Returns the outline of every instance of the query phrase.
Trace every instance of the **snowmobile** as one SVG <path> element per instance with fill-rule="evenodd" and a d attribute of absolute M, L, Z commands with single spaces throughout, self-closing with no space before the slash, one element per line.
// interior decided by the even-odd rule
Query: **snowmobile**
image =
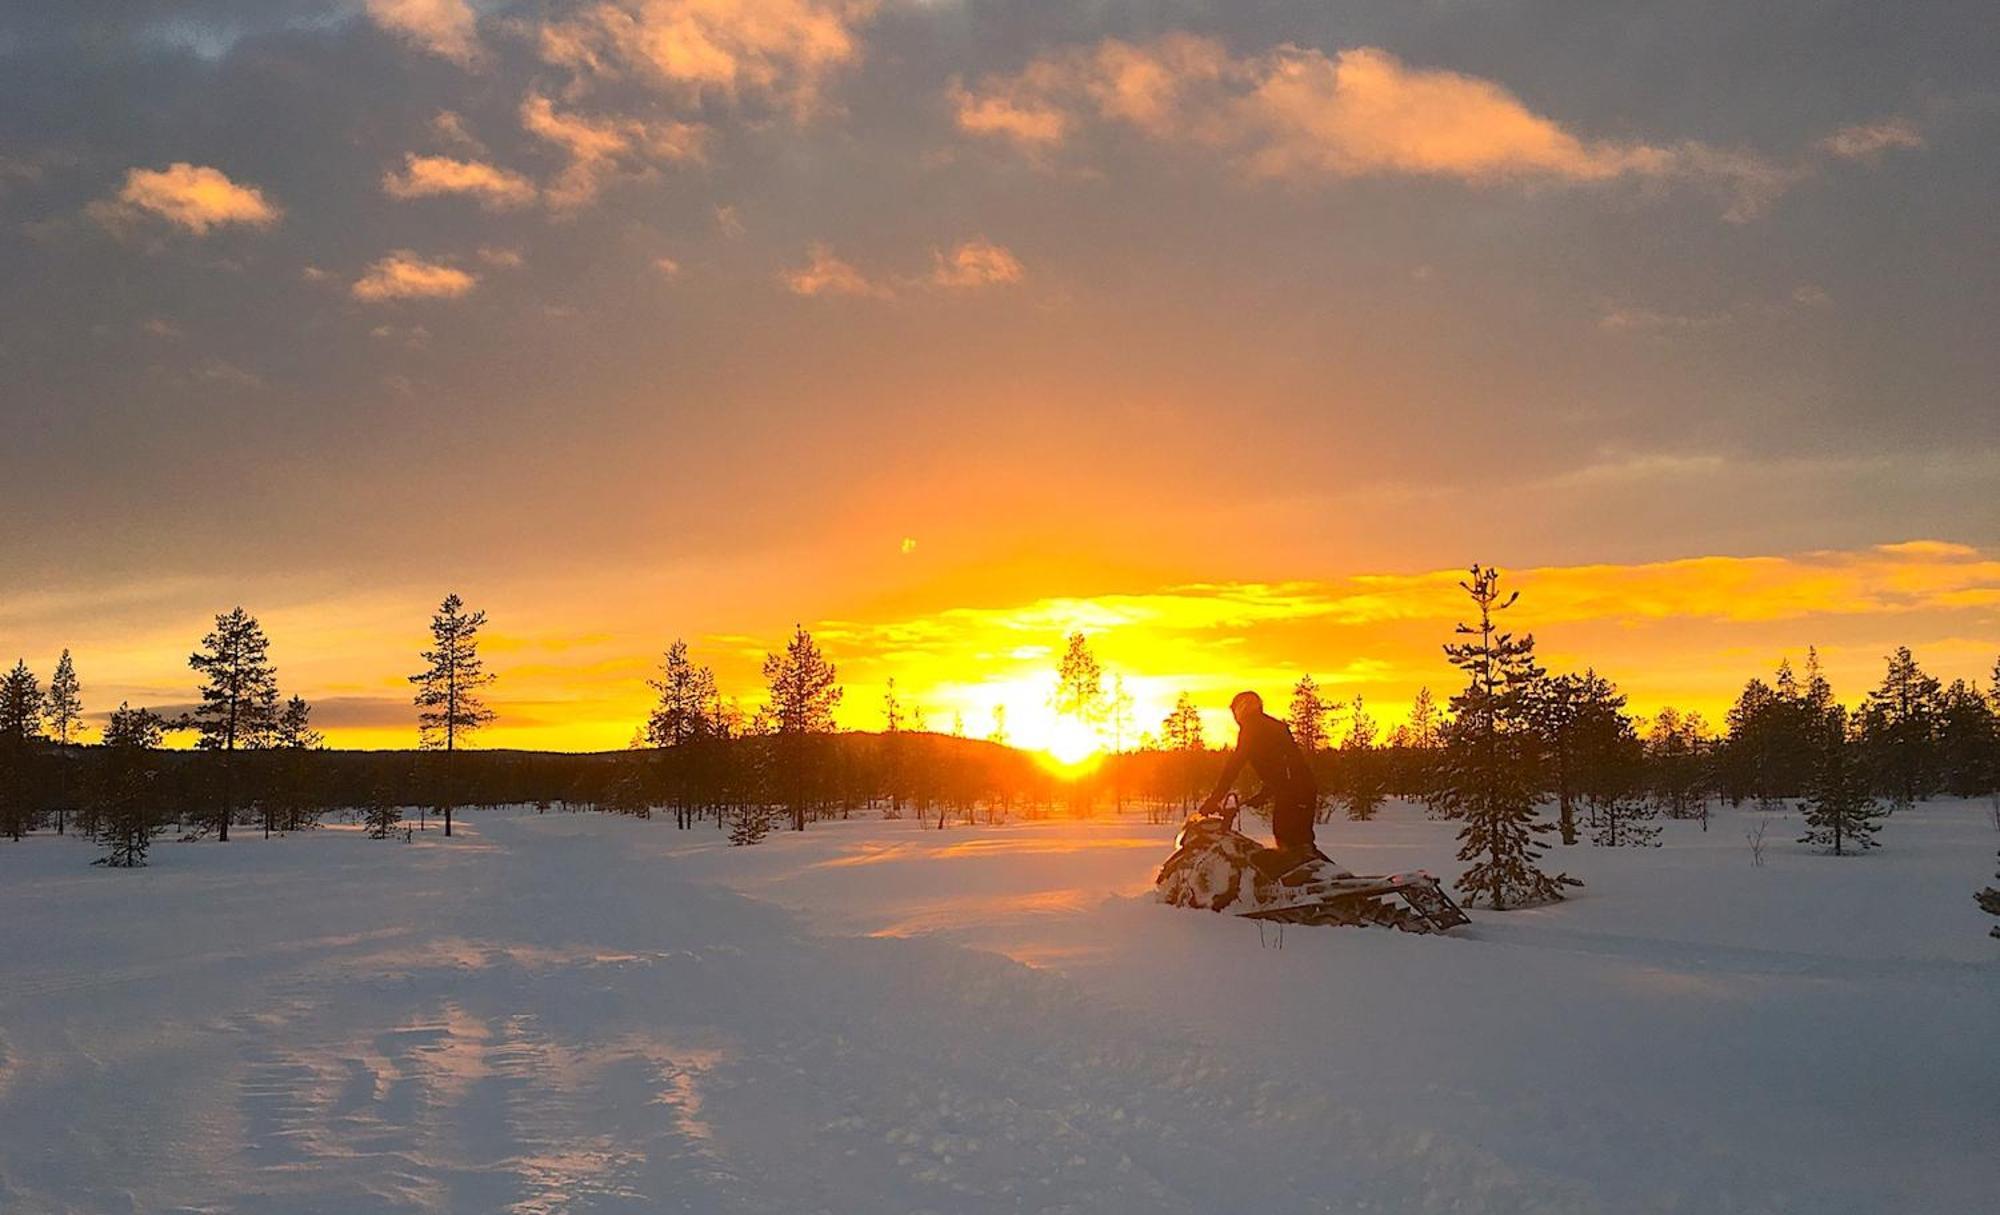
<path fill-rule="evenodd" d="M 1265 872 L 1269 862 L 1258 843 L 1235 828 L 1236 806 L 1232 796 L 1220 814 L 1197 813 L 1188 819 L 1177 836 L 1175 849 L 1156 878 L 1157 898 L 1168 905 L 1230 912 L 1251 919 L 1311 925 L 1381 926 L 1412 932 L 1442 932 L 1471 922 L 1433 876 L 1423 871 L 1375 876 L 1356 876 L 1316 850 L 1280 873 Z"/>

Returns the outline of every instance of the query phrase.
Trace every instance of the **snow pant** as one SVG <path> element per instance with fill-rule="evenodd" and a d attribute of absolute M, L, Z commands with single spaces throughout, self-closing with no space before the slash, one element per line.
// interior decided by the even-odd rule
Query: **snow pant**
<path fill-rule="evenodd" d="M 1315 850 L 1314 808 L 1310 798 L 1278 797 L 1273 804 L 1272 824 L 1275 841 L 1279 849 L 1301 848 L 1309 852 Z"/>

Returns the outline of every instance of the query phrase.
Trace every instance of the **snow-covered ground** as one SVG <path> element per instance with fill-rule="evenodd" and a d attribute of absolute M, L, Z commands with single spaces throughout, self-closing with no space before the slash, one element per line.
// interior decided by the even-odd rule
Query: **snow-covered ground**
<path fill-rule="evenodd" d="M 1173 830 L 1128 820 L 928 831 L 909 821 L 833 823 L 745 850 L 657 821 L 531 813 L 471 815 L 460 838 L 376 843 L 339 827 L 292 839 L 158 846 L 150 870 L 88 869 L 89 845 L 46 837 L 0 847 L 0 1212 L 618 1212 L 1965 1211 L 1989 1209 L 2000 1188 L 2000 948 L 1968 896 L 1992 874 L 1997 834 L 1984 804 L 1939 802 L 1893 816 L 1874 855 L 1843 860 L 1806 853 L 1779 819 L 1762 869 L 1751 867 L 1742 814 L 1668 827 L 1657 851 L 1554 850 L 1590 886 L 1563 906 L 1477 918 L 1449 939 L 1336 928 L 1286 930 L 1154 905 L 1144 897 Z M 1453 871 L 1451 828 L 1394 805 L 1381 822 L 1333 825 L 1322 842 L 1350 868 Z"/>

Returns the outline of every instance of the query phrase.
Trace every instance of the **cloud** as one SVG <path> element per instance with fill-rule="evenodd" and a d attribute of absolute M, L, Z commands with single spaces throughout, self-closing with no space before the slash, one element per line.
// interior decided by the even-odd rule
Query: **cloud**
<path fill-rule="evenodd" d="M 1259 178 L 1296 180 L 1382 176 L 1439 177 L 1480 185 L 1524 181 L 1598 183 L 1621 179 L 1689 178 L 1717 185 L 1731 194 L 1731 218 L 1750 218 L 1797 177 L 1797 171 L 1748 153 L 1688 141 L 1672 144 L 1589 138 L 1530 108 L 1499 83 L 1454 71 L 1413 67 L 1383 49 L 1361 46 L 1334 53 L 1285 44 L 1263 54 L 1236 57 L 1215 39 L 1174 33 L 1143 44 L 1116 40 L 1047 52 L 1016 73 L 985 76 L 974 89 L 956 81 L 947 93 L 960 130 L 1044 152 L 1090 121 L 1136 130 L 1155 141 L 1222 151 Z"/>
<path fill-rule="evenodd" d="M 458 298 L 470 292 L 478 281 L 475 275 L 443 263 L 430 261 L 407 249 L 399 249 L 376 261 L 349 289 L 355 299 L 372 303 L 392 300 Z"/>
<path fill-rule="evenodd" d="M 531 203 L 538 197 L 534 184 L 517 173 L 482 162 L 411 153 L 406 156 L 404 170 L 385 173 L 381 187 L 392 197 L 403 199 L 449 195 L 466 195 L 476 198 L 482 207 L 493 210 L 517 208 Z"/>
<path fill-rule="evenodd" d="M 433 136 L 445 145 L 478 154 L 484 154 L 485 148 L 483 143 L 473 135 L 460 114 L 451 110 L 440 110 L 432 119 L 429 125 Z"/>
<path fill-rule="evenodd" d="M 477 57 L 476 14 L 467 0 L 367 0 L 366 11 L 375 24 L 428 52 L 462 64 L 470 63 Z"/>
<path fill-rule="evenodd" d="M 698 161 L 702 157 L 706 130 L 699 125 L 672 121 L 651 122 L 631 117 L 593 117 L 557 110 L 553 102 L 540 93 L 530 93 L 521 104 L 520 116 L 524 130 L 564 151 L 569 164 L 546 186 L 545 195 L 549 205 L 559 210 L 575 210 L 593 201 L 609 183 L 622 177 L 646 175 L 656 163 Z"/>
<path fill-rule="evenodd" d="M 1046 61 L 1036 61 L 1018 75 L 987 77 L 978 93 L 965 88 L 962 81 L 954 81 L 947 92 L 959 129 L 975 135 L 1003 137 L 1028 146 L 1050 146 L 1062 141 L 1072 128 L 1069 113 L 1047 97 L 1055 91 L 1059 67 Z"/>
<path fill-rule="evenodd" d="M 163 170 L 131 168 L 117 196 L 91 204 L 89 214 L 114 232 L 143 215 L 151 215 L 200 236 L 219 226 L 269 227 L 279 221 L 283 211 L 255 187 L 240 185 L 213 167 L 174 162 Z"/>
<path fill-rule="evenodd" d="M 1897 149 L 1917 149 L 1926 146 L 1924 136 L 1915 123 L 1903 118 L 1891 118 L 1875 122 L 1844 127 L 1819 141 L 1818 147 L 1827 154 L 1843 159 L 1872 161 L 1887 151 Z"/>
<path fill-rule="evenodd" d="M 240 388 L 262 388 L 265 384 L 263 377 L 254 371 L 218 357 L 211 357 L 202 361 L 193 371 L 193 378 L 202 383 Z"/>
<path fill-rule="evenodd" d="M 1644 308 L 1619 307 L 1607 310 L 1599 317 L 1598 324 L 1601 329 L 1610 332 L 1696 331 L 1724 327 L 1736 322 L 1740 314 L 1734 309 L 1708 313 L 1670 313 Z"/>
<path fill-rule="evenodd" d="M 502 246 L 481 246 L 477 252 L 478 259 L 485 264 L 498 268 L 513 269 L 521 267 L 524 263 L 524 257 L 519 250 Z"/>
<path fill-rule="evenodd" d="M 1831 295 L 1816 284 L 1802 284 L 1793 288 L 1782 300 L 1740 301 L 1718 310 L 1699 312 L 1672 312 L 1637 306 L 1607 306 L 1598 317 L 1597 326 L 1606 332 L 1651 334 L 1686 333 L 1719 329 L 1750 321 L 1775 319 L 1828 308 L 1833 302 Z"/>
<path fill-rule="evenodd" d="M 931 278 L 932 283 L 941 287 L 961 289 L 1018 283 L 1024 277 L 1024 267 L 1012 252 L 983 238 L 976 238 L 957 245 L 949 254 L 941 250 L 934 252 L 934 266 Z"/>
<path fill-rule="evenodd" d="M 815 243 L 808 251 L 808 263 L 803 267 L 781 273 L 781 280 L 793 294 L 810 297 L 823 295 L 886 298 L 894 294 L 890 287 L 872 281 L 853 265 L 837 257 L 827 245 Z"/>
<path fill-rule="evenodd" d="M 694 101 L 713 95 L 732 102 L 757 97 L 804 116 L 817 109 L 826 77 L 860 57 L 861 45 L 855 28 L 874 13 L 874 0 L 609 0 L 587 5 L 569 19 L 548 23 L 539 33 L 542 59 L 593 79 L 633 78 L 672 90 Z"/>
<path fill-rule="evenodd" d="M 663 255 L 655 258 L 652 263 L 656 271 L 663 277 L 672 279 L 679 276 L 682 268 L 679 262 L 672 257 Z"/>

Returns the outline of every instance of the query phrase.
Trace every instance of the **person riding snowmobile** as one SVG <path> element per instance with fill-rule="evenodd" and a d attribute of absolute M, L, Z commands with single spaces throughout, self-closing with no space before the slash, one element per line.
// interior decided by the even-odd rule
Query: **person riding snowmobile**
<path fill-rule="evenodd" d="M 1239 728 L 1238 742 L 1222 771 L 1214 790 L 1201 806 L 1202 814 L 1222 813 L 1223 800 L 1247 762 L 1255 771 L 1263 786 L 1240 805 L 1254 807 L 1270 803 L 1276 848 L 1261 849 L 1251 860 L 1262 872 L 1275 877 L 1320 854 L 1315 843 L 1314 822 L 1317 803 L 1317 786 L 1305 756 L 1285 723 L 1265 713 L 1261 697 L 1252 690 L 1234 696 L 1230 708 Z"/>

